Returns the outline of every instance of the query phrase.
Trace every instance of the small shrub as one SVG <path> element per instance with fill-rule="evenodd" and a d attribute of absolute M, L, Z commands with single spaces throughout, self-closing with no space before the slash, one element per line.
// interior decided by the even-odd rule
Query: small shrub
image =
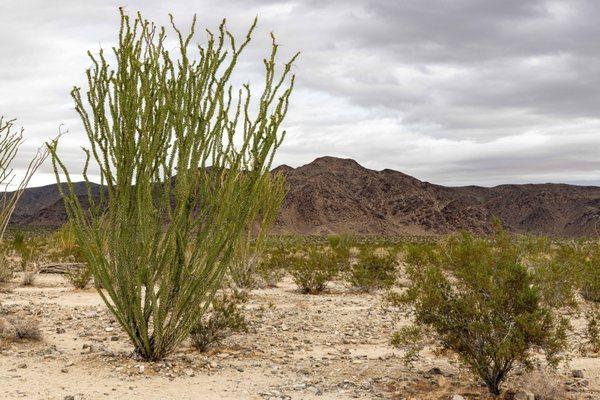
<path fill-rule="evenodd" d="M 258 278 L 261 286 L 268 287 L 276 287 L 283 277 L 285 273 L 285 267 L 289 261 L 289 256 L 286 250 L 282 248 L 276 248 L 266 253 L 257 265 L 256 272 Z"/>
<path fill-rule="evenodd" d="M 572 246 L 568 245 L 561 245 L 557 250 L 546 253 L 546 257 L 541 257 L 536 260 L 532 261 L 532 270 L 533 280 L 540 293 L 542 302 L 552 308 L 570 307 L 574 308 L 578 305 L 575 296 L 579 281 L 577 272 L 579 268 L 579 262 L 576 249 Z"/>
<path fill-rule="evenodd" d="M 7 283 L 11 281 L 13 277 L 14 273 L 13 269 L 8 260 L 4 254 L 4 253 L 1 249 L 0 252 L 0 283 Z"/>
<path fill-rule="evenodd" d="M 347 234 L 341 234 L 339 235 L 331 235 L 327 237 L 328 244 L 332 251 L 338 256 L 340 263 L 340 270 L 345 270 L 350 267 L 350 260 L 351 250 L 355 241 L 351 235 Z"/>
<path fill-rule="evenodd" d="M 32 320 L 19 319 L 11 321 L 15 329 L 15 338 L 19 340 L 27 340 L 38 341 L 42 339 L 42 334 L 40 329 L 38 323 Z"/>
<path fill-rule="evenodd" d="M 0 338 L 8 340 L 27 340 L 38 341 L 42 339 L 42 334 L 38 324 L 34 320 L 22 319 L 16 319 L 8 320 L 0 317 Z"/>
<path fill-rule="evenodd" d="M 288 271 L 299 288 L 302 293 L 315 294 L 321 293 L 326 287 L 328 283 L 336 277 L 340 269 L 340 256 L 332 251 L 327 249 L 323 249 L 316 246 L 309 246 L 306 251 L 292 255 L 289 260 Z"/>
<path fill-rule="evenodd" d="M 91 280 L 92 276 L 92 272 L 90 267 L 86 263 L 80 268 L 74 268 L 66 273 L 65 277 L 72 286 L 77 289 L 85 289 Z"/>
<path fill-rule="evenodd" d="M 581 266 L 581 289 L 580 291 L 583 298 L 589 301 L 600 302 L 600 244 L 596 243 L 591 243 L 581 249 L 579 257 Z"/>
<path fill-rule="evenodd" d="M 547 361 L 554 366 L 560 359 L 559 354 L 566 346 L 566 331 L 568 326 L 565 319 L 557 319 L 551 309 L 543 304 L 539 290 L 534 284 L 533 276 L 524 265 L 519 263 L 519 252 L 511 238 L 507 233 L 499 229 L 493 239 L 476 238 L 468 234 L 453 238 L 440 246 L 438 259 L 427 254 L 415 258 L 421 265 L 410 265 L 406 268 L 413 284 L 405 294 L 398 297 L 398 302 L 414 306 L 415 324 L 428 332 L 440 348 L 456 352 L 472 372 L 483 380 L 489 391 L 495 395 L 499 394 L 501 386 L 514 366 L 518 364 L 527 365 L 532 361 L 532 348 L 544 350 Z"/>
<path fill-rule="evenodd" d="M 521 378 L 522 382 L 521 389 L 531 392 L 534 396 L 536 400 L 563 400 L 569 398 L 560 380 L 556 376 L 552 376 L 544 371 L 535 370 L 527 373 Z"/>
<path fill-rule="evenodd" d="M 231 332 L 247 331 L 247 324 L 244 315 L 244 306 L 247 300 L 247 296 L 244 293 L 237 291 L 230 293 L 223 293 L 220 297 L 216 297 L 212 300 L 210 313 L 204 316 L 192 330 L 190 336 L 193 346 L 201 352 L 206 352 L 210 347 L 219 343 L 228 336 Z"/>
<path fill-rule="evenodd" d="M 396 278 L 396 270 L 397 264 L 395 255 L 389 252 L 379 253 L 373 249 L 365 249 L 360 254 L 356 263 L 351 266 L 348 279 L 351 285 L 359 290 L 367 292 L 376 289 L 386 289 L 394 285 Z"/>
<path fill-rule="evenodd" d="M 28 287 L 28 286 L 32 286 L 34 285 L 38 275 L 38 271 L 36 270 L 29 270 L 24 272 L 21 281 L 21 286 Z"/>
<path fill-rule="evenodd" d="M 585 334 L 587 341 L 591 347 L 593 351 L 597 352 L 600 351 L 600 307 L 594 307 L 586 313 L 586 319 L 587 321 Z"/>

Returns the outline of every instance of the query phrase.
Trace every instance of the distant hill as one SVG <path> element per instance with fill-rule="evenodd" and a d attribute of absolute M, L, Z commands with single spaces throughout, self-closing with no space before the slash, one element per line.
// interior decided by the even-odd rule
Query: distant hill
<path fill-rule="evenodd" d="M 474 186 L 460 187 L 449 187 L 428 183 L 394 170 L 375 171 L 363 167 L 353 160 L 330 157 L 321 157 L 306 165 L 296 168 L 281 166 L 275 169 L 285 175 L 289 189 L 274 228 L 275 233 L 298 234 L 318 234 L 343 233 L 389 235 L 431 235 L 451 233 L 463 229 L 476 233 L 486 233 L 491 230 L 490 221 L 492 216 L 497 216 L 510 231 L 522 233 L 526 232 L 556 236 L 595 236 L 600 215 L 600 187 L 550 184 L 502 185 L 490 188 Z M 40 225 L 59 226 L 66 221 L 66 214 L 56 185 L 25 189 L 11 222 L 17 225 Z M 82 199 L 87 196 L 85 185 L 79 182 L 74 186 Z M 95 186 L 93 192 L 96 197 L 99 187 Z"/>

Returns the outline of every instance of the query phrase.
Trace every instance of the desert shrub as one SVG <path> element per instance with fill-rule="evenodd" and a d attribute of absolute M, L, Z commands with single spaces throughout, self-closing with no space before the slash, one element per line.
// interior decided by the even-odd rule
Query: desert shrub
<path fill-rule="evenodd" d="M 260 286 L 269 287 L 275 287 L 283 278 L 285 273 L 285 269 L 290 259 L 289 251 L 286 248 L 284 242 L 280 242 L 270 248 L 263 256 L 257 265 L 256 272 Z"/>
<path fill-rule="evenodd" d="M 36 270 L 26 270 L 28 271 L 24 271 L 22 277 L 21 282 L 21 286 L 32 286 L 34 285 L 38 275 L 38 271 Z"/>
<path fill-rule="evenodd" d="M 350 262 L 351 250 L 356 241 L 354 239 L 351 235 L 347 234 L 341 234 L 337 235 L 328 235 L 327 240 L 328 244 L 331 249 L 337 256 L 340 262 L 340 270 L 347 270 L 350 266 Z"/>
<path fill-rule="evenodd" d="M 10 247 L 17 253 L 20 259 L 20 269 L 25 272 L 30 269 L 35 269 L 38 261 L 42 257 L 43 249 L 43 244 L 38 242 L 40 241 L 32 237 L 27 237 L 21 232 L 17 232 L 14 236 Z"/>
<path fill-rule="evenodd" d="M 0 338 L 11 340 L 27 340 L 38 341 L 42 339 L 42 334 L 39 325 L 36 321 L 29 319 L 14 319 L 8 320 L 0 317 Z"/>
<path fill-rule="evenodd" d="M 16 339 L 21 340 L 27 340 L 38 341 L 42 339 L 42 335 L 41 331 L 37 322 L 33 320 L 23 319 L 18 319 L 11 321 L 15 329 L 15 335 Z"/>
<path fill-rule="evenodd" d="M 304 251 L 291 255 L 288 260 L 287 270 L 302 293 L 314 294 L 318 294 L 325 290 L 327 284 L 335 278 L 339 272 L 341 263 L 340 258 L 336 253 L 328 249 L 313 245 L 307 247 Z"/>
<path fill-rule="evenodd" d="M 518 364 L 528 365 L 532 359 L 531 349 L 543 349 L 548 362 L 555 365 L 559 360 L 559 355 L 566 345 L 566 320 L 557 319 L 551 309 L 543 304 L 539 290 L 534 284 L 534 278 L 525 266 L 519 263 L 519 252 L 510 236 L 499 229 L 493 239 L 477 238 L 465 233 L 444 243 L 438 251 L 439 258 L 433 262 L 425 261 L 433 258 L 426 254 L 415 257 L 422 265 L 409 265 L 406 269 L 413 283 L 406 293 L 397 296 L 396 302 L 413 306 L 415 324 L 423 329 L 427 336 L 432 337 L 440 347 L 456 352 L 471 371 L 482 379 L 490 392 L 495 395 L 499 394 L 501 386 L 514 366 Z"/>
<path fill-rule="evenodd" d="M 229 276 L 236 287 L 243 290 L 256 288 L 260 283 L 257 276 L 257 271 L 267 244 L 267 237 L 268 231 L 274 222 L 278 212 L 279 206 L 283 200 L 285 195 L 285 183 L 282 175 L 272 176 L 266 176 L 262 193 L 264 200 L 258 205 L 254 219 L 258 222 L 246 230 L 244 240 L 239 241 L 235 254 L 229 268 Z"/>
<path fill-rule="evenodd" d="M 553 376 L 548 372 L 543 370 L 533 370 L 525 373 L 520 379 L 522 382 L 519 387 L 522 390 L 528 391 L 534 395 L 535 400 L 564 400 L 569 398 L 569 397 L 560 378 Z"/>
<path fill-rule="evenodd" d="M 596 242 L 592 242 L 580 248 L 579 253 L 581 294 L 587 301 L 600 302 L 600 244 Z"/>
<path fill-rule="evenodd" d="M 193 346 L 201 352 L 206 352 L 210 347 L 219 343 L 223 340 L 230 334 L 234 332 L 247 331 L 247 325 L 244 313 L 244 307 L 247 300 L 247 295 L 240 291 L 234 291 L 230 293 L 223 293 L 219 296 L 213 298 L 209 312 L 198 322 L 190 332 L 190 336 Z"/>
<path fill-rule="evenodd" d="M 183 34 L 171 20 L 177 43 L 174 51 L 165 28 L 156 26 L 139 15 L 133 20 L 121 11 L 121 24 L 113 62 L 109 64 L 102 50 L 99 55 L 90 54 L 93 64 L 87 72 L 88 89 L 73 88 L 72 95 L 91 147 L 86 153 L 84 172 L 88 193 L 86 204 L 75 190 L 69 173 L 58 155 L 56 141 L 49 144 L 57 181 L 66 180 L 66 185 L 59 185 L 69 218 L 73 225 L 78 245 L 91 269 L 98 292 L 134 345 L 136 354 L 147 360 L 162 359 L 187 337 L 220 287 L 241 240 L 245 240 L 268 196 L 262 195 L 269 185 L 271 161 L 283 138 L 280 126 L 287 112 L 294 79 L 289 73 L 295 57 L 278 73 L 275 61 L 278 47 L 273 36 L 271 53 L 264 62 L 266 80 L 262 91 L 252 103 L 249 84 L 237 91 L 231 87 L 231 77 L 240 56 L 249 43 L 255 24 L 240 44 L 222 23 L 217 33 L 209 33 L 203 46 L 190 45 L 195 35 L 195 17 L 189 34 Z M 90 162 L 97 166 L 103 190 L 86 178 Z"/>
<path fill-rule="evenodd" d="M 593 350 L 593 351 L 598 352 L 600 351 L 600 306 L 595 306 L 586 312 L 586 323 L 585 336 L 587 341 Z"/>
<path fill-rule="evenodd" d="M 553 308 L 569 307 L 573 308 L 577 307 L 576 293 L 579 283 L 579 260 L 577 248 L 569 244 L 562 244 L 556 249 L 546 250 L 541 257 L 537 257 L 530 260 L 533 281 L 535 285 L 539 290 L 542 302 L 547 305 Z"/>
<path fill-rule="evenodd" d="M 65 275 L 65 277 L 72 286 L 77 289 L 85 289 L 91 280 L 93 275 L 90 267 L 86 263 L 82 267 L 78 268 L 74 268 L 68 271 Z"/>
<path fill-rule="evenodd" d="M 83 263 L 85 259 L 83 252 L 80 246 L 78 245 L 74 226 L 72 222 L 68 222 L 54 232 L 52 234 L 49 239 L 49 248 L 46 256 L 48 260 L 56 262 L 64 262 Z"/>
<path fill-rule="evenodd" d="M 5 250 L 0 250 L 0 283 L 6 283 L 11 281 L 13 277 L 14 273 L 12 266 L 5 254 Z"/>
<path fill-rule="evenodd" d="M 393 286 L 396 280 L 397 265 L 396 254 L 390 251 L 378 252 L 372 249 L 365 249 L 360 253 L 356 262 L 350 268 L 348 280 L 353 287 L 366 292 L 376 289 L 385 289 Z"/>

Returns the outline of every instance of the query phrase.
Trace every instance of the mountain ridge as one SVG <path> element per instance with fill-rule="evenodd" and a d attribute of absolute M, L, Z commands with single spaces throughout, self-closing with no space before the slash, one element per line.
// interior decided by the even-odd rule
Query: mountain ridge
<path fill-rule="evenodd" d="M 324 156 L 297 168 L 281 165 L 272 171 L 282 173 L 286 178 L 288 190 L 273 230 L 276 234 L 288 234 L 321 235 L 335 233 L 349 233 L 361 235 L 439 235 L 465 230 L 479 234 L 490 233 L 492 216 L 497 216 L 509 230 L 519 233 L 530 233 L 568 237 L 597 235 L 596 226 L 600 217 L 600 187 L 571 185 L 560 183 L 526 184 L 506 184 L 488 187 L 474 185 L 464 186 L 445 186 L 426 182 L 392 169 L 374 170 L 363 167 L 356 160 Z M 25 190 L 11 221 L 14 225 L 38 225 L 59 226 L 66 221 L 66 213 L 55 184 Z M 85 199 L 87 195 L 84 182 L 79 182 L 74 185 L 77 193 Z M 94 191 L 95 196 L 99 187 L 95 184 Z"/>

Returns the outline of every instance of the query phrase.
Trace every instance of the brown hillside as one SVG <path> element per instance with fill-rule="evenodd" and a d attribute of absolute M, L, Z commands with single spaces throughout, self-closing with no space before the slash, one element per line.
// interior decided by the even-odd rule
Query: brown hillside
<path fill-rule="evenodd" d="M 288 192 L 275 226 L 275 233 L 298 234 L 316 234 L 343 233 L 389 235 L 432 235 L 449 233 L 464 229 L 477 233 L 490 232 L 490 218 L 495 215 L 512 231 L 537 233 L 555 236 L 593 236 L 597 234 L 596 226 L 600 217 L 600 188 L 558 184 L 503 185 L 489 188 L 475 186 L 461 187 L 447 187 L 424 182 L 400 172 L 387 169 L 380 171 L 371 170 L 363 167 L 353 160 L 330 157 L 321 157 L 306 165 L 296 168 L 281 166 L 275 169 L 286 176 Z M 12 222 L 21 225 L 60 225 L 65 222 L 66 214 L 55 185 L 25 190 Z M 75 186 L 81 197 L 85 196 L 85 186 L 80 183 Z"/>

